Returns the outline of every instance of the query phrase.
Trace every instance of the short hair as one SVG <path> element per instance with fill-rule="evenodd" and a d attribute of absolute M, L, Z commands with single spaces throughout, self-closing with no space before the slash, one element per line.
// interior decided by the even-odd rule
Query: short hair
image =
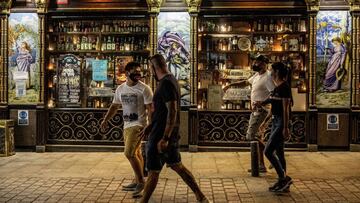
<path fill-rule="evenodd" d="M 157 54 L 153 55 L 151 58 L 150 56 L 150 61 L 153 61 L 157 64 L 154 64 L 160 67 L 158 68 L 162 68 L 166 67 L 166 61 L 164 57 L 160 54 Z"/>
<path fill-rule="evenodd" d="M 140 63 L 136 62 L 137 61 L 133 61 L 128 63 L 127 63 L 125 67 L 125 71 L 129 71 L 134 69 L 138 67 L 141 67 Z"/>
<path fill-rule="evenodd" d="M 256 57 L 255 60 L 261 62 L 268 64 L 270 61 L 265 55 L 260 55 Z"/>
<path fill-rule="evenodd" d="M 272 69 L 277 72 L 279 77 L 282 79 L 286 79 L 288 75 L 288 71 L 289 72 L 287 67 L 284 63 L 280 62 L 276 62 L 272 64 Z"/>

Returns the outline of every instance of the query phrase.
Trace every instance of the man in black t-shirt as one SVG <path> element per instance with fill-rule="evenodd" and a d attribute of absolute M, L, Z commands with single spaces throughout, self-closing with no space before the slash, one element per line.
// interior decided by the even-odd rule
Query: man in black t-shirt
<path fill-rule="evenodd" d="M 152 194 L 156 187 L 160 173 L 164 164 L 165 164 L 176 172 L 192 190 L 195 194 L 198 202 L 209 202 L 198 186 L 192 174 L 181 162 L 181 158 L 179 150 L 179 138 L 180 116 L 180 92 L 178 84 L 174 76 L 169 72 L 164 58 L 159 53 L 151 57 L 150 61 L 154 76 L 158 83 L 156 90 L 153 97 L 153 110 L 151 123 L 144 131 L 144 137 L 150 132 L 146 148 L 146 167 L 149 172 L 147 182 L 146 180 L 143 196 L 140 202 L 148 202 Z"/>

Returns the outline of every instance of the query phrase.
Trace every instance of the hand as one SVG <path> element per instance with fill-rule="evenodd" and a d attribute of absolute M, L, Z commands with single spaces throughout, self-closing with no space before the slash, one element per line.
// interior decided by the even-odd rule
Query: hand
<path fill-rule="evenodd" d="M 166 151 L 168 146 L 168 141 L 167 141 L 163 139 L 161 139 L 157 144 L 157 148 L 159 153 L 162 153 Z"/>
<path fill-rule="evenodd" d="M 266 127 L 265 122 L 263 122 L 259 127 L 259 133 L 263 134 L 264 132 L 265 134 Z"/>
<path fill-rule="evenodd" d="M 290 132 L 289 128 L 284 128 L 283 131 L 283 136 L 285 140 L 288 140 L 290 137 Z"/>
<path fill-rule="evenodd" d="M 107 120 L 106 122 L 105 119 L 101 122 L 100 126 L 101 130 L 106 130 L 104 129 L 108 128 Z"/>
<path fill-rule="evenodd" d="M 151 131 L 151 125 L 147 125 L 139 134 L 138 137 L 143 138 L 145 137 L 146 139 L 148 137 Z"/>

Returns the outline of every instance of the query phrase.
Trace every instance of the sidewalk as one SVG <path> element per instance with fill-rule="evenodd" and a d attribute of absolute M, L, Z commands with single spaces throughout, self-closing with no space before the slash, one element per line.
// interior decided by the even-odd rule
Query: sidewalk
<path fill-rule="evenodd" d="M 216 203 L 221 202 L 360 202 L 360 153 L 350 152 L 320 152 L 316 153 L 302 152 L 286 152 L 288 171 L 289 175 L 293 177 L 294 183 L 289 194 L 278 195 L 268 192 L 267 188 L 275 181 L 276 173 L 274 169 L 270 170 L 267 174 L 257 178 L 251 177 L 247 170 L 250 166 L 250 152 L 217 152 L 187 153 L 182 153 L 183 162 L 193 173 L 205 194 Z M 130 183 L 133 176 L 128 162 L 122 153 L 26 153 L 22 152 L 10 157 L 0 157 L 0 202 L 136 202 L 129 193 L 121 191 L 121 185 Z M 174 172 L 166 168 L 162 173 L 158 186 L 152 198 L 152 202 L 196 202 L 195 196 L 190 190 Z"/>

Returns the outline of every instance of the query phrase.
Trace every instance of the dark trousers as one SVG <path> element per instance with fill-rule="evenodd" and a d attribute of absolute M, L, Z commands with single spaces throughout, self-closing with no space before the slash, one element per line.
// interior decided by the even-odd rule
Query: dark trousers
<path fill-rule="evenodd" d="M 271 132 L 269 139 L 265 147 L 264 151 L 265 155 L 271 163 L 274 168 L 275 168 L 278 175 L 280 179 L 281 179 L 285 178 L 286 164 L 284 152 L 284 147 L 283 126 L 283 118 L 280 116 L 273 116 Z"/>

